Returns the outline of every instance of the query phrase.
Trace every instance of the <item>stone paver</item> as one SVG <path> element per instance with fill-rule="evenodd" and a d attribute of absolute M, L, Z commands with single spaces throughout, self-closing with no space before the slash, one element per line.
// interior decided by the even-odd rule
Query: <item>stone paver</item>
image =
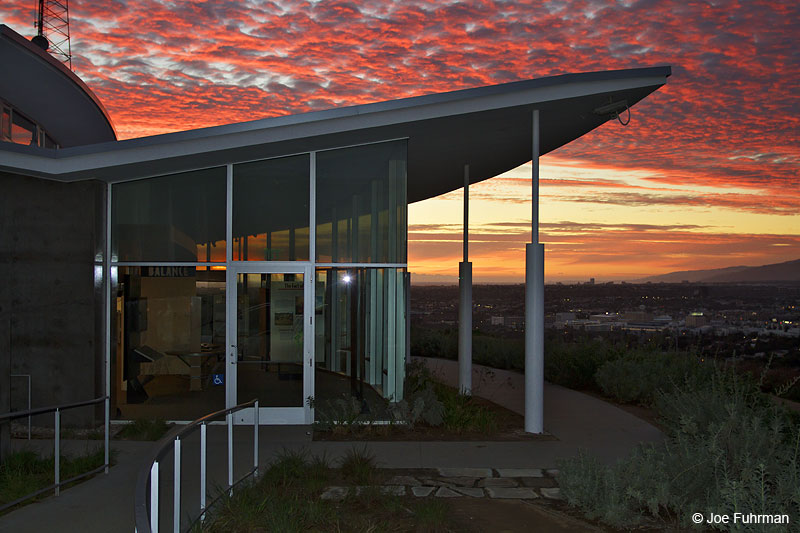
<path fill-rule="evenodd" d="M 445 477 L 470 477 L 474 478 L 483 477 L 493 477 L 492 468 L 439 468 L 438 471 L 440 476 Z"/>
<path fill-rule="evenodd" d="M 486 491 L 490 498 L 505 499 L 535 499 L 539 497 L 536 493 L 534 489 L 530 488 L 522 487 L 507 488 L 503 487 L 486 488 Z"/>
<path fill-rule="evenodd" d="M 405 496 L 406 492 L 406 487 L 402 485 L 387 485 L 382 487 L 381 488 L 381 492 L 384 494 L 396 496 Z"/>
<path fill-rule="evenodd" d="M 323 500 L 327 500 L 340 501 L 344 499 L 347 495 L 348 491 L 348 487 L 331 486 L 324 491 L 320 497 Z"/>
<path fill-rule="evenodd" d="M 548 475 L 550 475 L 554 477 L 558 475 L 559 474 L 559 470 L 557 469 L 547 469 L 545 470 Z"/>
<path fill-rule="evenodd" d="M 542 469 L 534 468 L 507 468 L 503 469 L 497 469 L 499 476 L 504 478 L 511 477 L 543 477 Z"/>
<path fill-rule="evenodd" d="M 411 490 L 414 496 L 419 497 L 426 497 L 430 495 L 434 491 L 436 487 L 426 486 L 411 486 Z"/>
<path fill-rule="evenodd" d="M 554 499 L 563 499 L 560 492 L 560 488 L 554 487 L 552 488 L 541 488 L 540 491 L 545 498 Z"/>
<path fill-rule="evenodd" d="M 443 478 L 436 480 L 440 482 L 445 483 L 449 486 L 470 487 L 474 486 L 478 478 L 472 477 L 454 477 L 450 478 Z"/>
<path fill-rule="evenodd" d="M 518 483 L 514 479 L 508 478 L 485 478 L 478 483 L 478 487 L 517 487 Z"/>
<path fill-rule="evenodd" d="M 440 487 L 436 492 L 435 497 L 442 497 L 446 498 L 451 497 L 459 497 L 462 495 L 457 492 L 453 490 L 446 487 Z"/>
<path fill-rule="evenodd" d="M 557 486 L 556 481 L 551 477 L 544 477 L 538 478 L 528 477 L 519 478 L 522 486 L 534 488 L 551 487 Z"/>
<path fill-rule="evenodd" d="M 475 498 L 484 498 L 484 490 L 480 488 L 460 487 L 455 490 L 464 495 Z"/>
<path fill-rule="evenodd" d="M 386 484 L 389 485 L 419 486 L 423 484 L 419 480 L 412 476 L 407 476 L 399 475 L 391 478 Z"/>

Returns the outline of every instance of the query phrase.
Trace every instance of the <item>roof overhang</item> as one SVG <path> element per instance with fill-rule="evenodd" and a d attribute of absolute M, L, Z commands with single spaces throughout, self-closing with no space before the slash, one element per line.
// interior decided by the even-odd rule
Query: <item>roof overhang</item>
<path fill-rule="evenodd" d="M 667 66 L 563 75 L 491 86 L 260 120 L 149 137 L 57 150 L 50 150 L 2 143 L 0 147 L 0 169 L 35 176 L 66 181 L 93 179 L 115 182 L 237 162 L 400 138 L 408 138 L 408 201 L 414 202 L 463 187 L 463 166 L 469 163 L 471 184 L 493 177 L 530 160 L 532 140 L 532 110 L 540 109 L 540 153 L 544 155 L 598 127 L 614 115 L 598 115 L 595 110 L 611 103 L 624 101 L 630 107 L 666 83 L 672 69 Z"/>
<path fill-rule="evenodd" d="M 0 23 L 0 64 L 4 73 L 0 78 L 0 96 L 17 109 L 40 125 L 63 147 L 84 145 L 117 140 L 111 119 L 100 101 L 88 87 L 69 69 L 46 52 L 6 26 Z"/>

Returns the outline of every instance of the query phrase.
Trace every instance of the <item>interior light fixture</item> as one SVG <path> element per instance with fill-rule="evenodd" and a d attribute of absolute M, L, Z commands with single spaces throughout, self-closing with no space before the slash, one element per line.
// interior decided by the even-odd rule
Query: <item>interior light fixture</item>
<path fill-rule="evenodd" d="M 344 283 L 350 283 L 351 279 L 351 276 L 347 274 L 345 274 L 343 278 Z"/>

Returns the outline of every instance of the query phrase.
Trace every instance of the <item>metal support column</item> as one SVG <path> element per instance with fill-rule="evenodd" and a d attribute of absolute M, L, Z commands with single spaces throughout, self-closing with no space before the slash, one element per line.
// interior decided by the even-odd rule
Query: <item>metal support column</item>
<path fill-rule="evenodd" d="M 469 165 L 464 165 L 464 211 L 463 234 L 463 260 L 459 265 L 459 287 L 460 291 L 459 322 L 458 359 L 459 365 L 459 391 L 464 394 L 471 394 L 472 354 L 472 264 L 469 260 L 468 251 Z"/>
<path fill-rule="evenodd" d="M 532 119 L 532 226 L 531 243 L 526 245 L 525 308 L 525 399 L 524 430 L 529 433 L 543 433 L 543 398 L 544 380 L 543 376 L 544 348 L 544 245 L 538 242 L 539 235 L 539 111 L 534 109 Z"/>

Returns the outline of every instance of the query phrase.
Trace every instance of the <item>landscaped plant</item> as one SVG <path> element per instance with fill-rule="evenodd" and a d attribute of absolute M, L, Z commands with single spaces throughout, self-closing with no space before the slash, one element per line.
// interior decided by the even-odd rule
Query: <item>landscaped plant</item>
<path fill-rule="evenodd" d="M 716 368 L 708 383 L 697 386 L 684 385 L 655 393 L 654 405 L 662 419 L 668 437 L 664 444 L 643 446 L 630 457 L 613 466 L 606 466 L 585 455 L 561 463 L 558 479 L 562 492 L 569 503 L 581 509 L 587 516 L 621 528 L 629 528 L 648 520 L 690 527 L 692 513 L 700 513 L 707 517 L 711 513 L 733 516 L 734 512 L 777 515 L 788 514 L 793 520 L 787 525 L 771 525 L 768 531 L 800 531 L 800 425 L 796 416 L 776 405 L 759 391 L 758 383 L 741 376 L 731 369 Z M 717 529 L 731 531 L 763 531 L 763 525 L 748 524 L 716 524 Z"/>
<path fill-rule="evenodd" d="M 367 485 L 375 481 L 377 473 L 377 466 L 374 455 L 364 447 L 354 447 L 347 451 L 341 459 L 340 464 L 341 472 L 345 479 L 357 485 Z"/>
<path fill-rule="evenodd" d="M 649 406 L 653 404 L 656 392 L 670 389 L 676 385 L 687 386 L 694 389 L 710 381 L 713 370 L 713 364 L 696 356 L 685 353 L 646 351 L 633 351 L 606 362 L 597 371 L 594 378 L 604 395 L 623 403 L 631 403 Z"/>
<path fill-rule="evenodd" d="M 157 441 L 166 434 L 169 429 L 169 426 L 164 419 L 149 419 L 141 418 L 135 420 L 130 423 L 125 425 L 121 431 L 117 434 L 117 438 L 130 440 L 153 441 Z"/>
<path fill-rule="evenodd" d="M 0 504 L 8 503 L 52 484 L 54 477 L 54 456 L 42 457 L 34 451 L 26 450 L 9 454 L 0 465 Z M 95 451 L 89 452 L 83 455 L 71 456 L 62 455 L 60 459 L 60 479 L 65 480 L 90 471 L 104 464 L 105 459 L 104 450 L 100 448 Z"/>
<path fill-rule="evenodd" d="M 373 456 L 363 449 L 354 448 L 343 458 L 340 469 L 331 468 L 326 457 L 310 457 L 306 452 L 282 451 L 260 478 L 237 487 L 232 496 L 225 490 L 219 504 L 210 511 L 205 522 L 195 526 L 194 531 L 272 531 L 286 533 L 312 531 L 336 532 L 421 531 L 451 531 L 449 508 L 445 502 L 422 499 L 409 496 L 401 497 L 388 494 L 372 483 L 380 482 Z M 341 502 L 321 499 L 322 491 L 330 484 L 347 487 L 347 497 Z"/>

